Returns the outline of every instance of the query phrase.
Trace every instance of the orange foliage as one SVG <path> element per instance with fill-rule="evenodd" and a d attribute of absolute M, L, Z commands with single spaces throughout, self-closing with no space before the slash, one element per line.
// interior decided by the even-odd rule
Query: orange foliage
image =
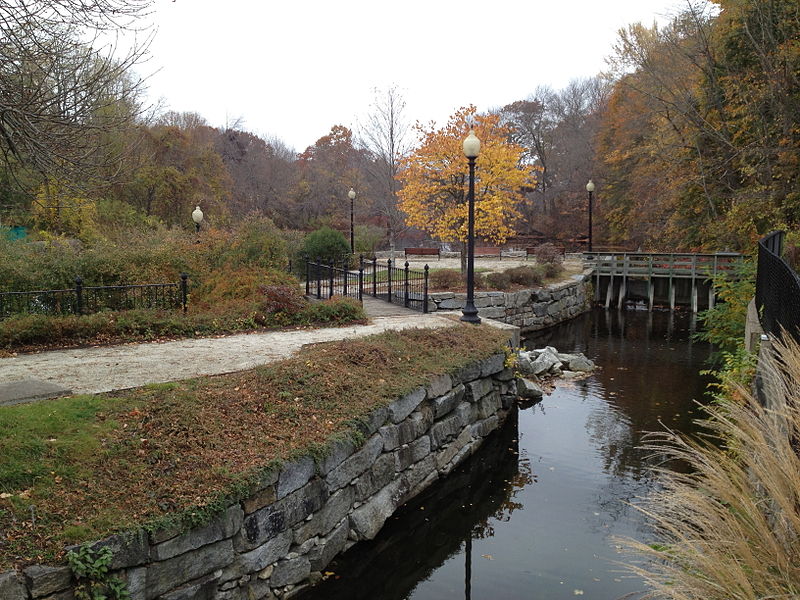
<path fill-rule="evenodd" d="M 417 124 L 416 129 L 421 138 L 421 145 L 401 162 L 401 168 L 398 178 L 404 185 L 399 194 L 400 199 L 399 208 L 407 214 L 406 222 L 409 226 L 418 227 L 441 241 L 466 241 L 468 210 L 468 162 L 463 153 L 462 143 L 471 127 L 481 142 L 481 151 L 476 161 L 475 206 L 475 236 L 500 244 L 513 234 L 513 222 L 520 216 L 516 206 L 523 200 L 522 188 L 536 185 L 532 167 L 520 163 L 525 148 L 508 141 L 509 130 L 500 124 L 498 115 L 478 115 L 473 105 L 458 110 L 441 130 Z"/>

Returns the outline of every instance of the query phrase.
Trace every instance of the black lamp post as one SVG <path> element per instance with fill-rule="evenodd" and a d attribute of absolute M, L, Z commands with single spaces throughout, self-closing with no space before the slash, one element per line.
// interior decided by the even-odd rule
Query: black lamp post
<path fill-rule="evenodd" d="M 350 200 L 350 242 L 351 254 L 354 254 L 354 200 L 356 196 L 356 193 L 352 187 L 351 187 L 348 193 L 348 196 Z"/>
<path fill-rule="evenodd" d="M 480 151 L 480 142 L 472 129 L 463 143 L 463 151 L 468 160 L 469 166 L 468 216 L 467 267 L 467 295 L 465 307 L 463 307 L 461 320 L 473 324 L 479 324 L 481 320 L 474 305 L 474 195 L 475 161 Z"/>
<path fill-rule="evenodd" d="M 595 189 L 595 185 L 591 179 L 586 185 L 586 189 L 588 193 L 588 251 L 591 252 L 593 248 L 592 243 L 592 207 L 593 193 Z"/>

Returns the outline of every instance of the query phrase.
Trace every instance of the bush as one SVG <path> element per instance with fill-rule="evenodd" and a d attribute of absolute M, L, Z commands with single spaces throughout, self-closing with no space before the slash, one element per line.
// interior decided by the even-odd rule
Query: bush
<path fill-rule="evenodd" d="M 563 261 L 563 256 L 553 243 L 546 243 L 538 246 L 533 250 L 538 264 L 542 265 L 547 264 L 561 264 Z"/>
<path fill-rule="evenodd" d="M 261 285 L 258 291 L 259 297 L 256 314 L 254 318 L 258 325 L 288 325 L 294 322 L 299 314 L 307 307 L 308 303 L 296 285 Z"/>
<path fill-rule="evenodd" d="M 546 263 L 542 265 L 542 271 L 545 278 L 553 278 L 559 276 L 564 270 L 562 265 L 559 261 L 554 263 Z"/>
<path fill-rule="evenodd" d="M 260 299 L 260 289 L 265 286 L 292 286 L 297 288 L 298 282 L 292 275 L 281 271 L 253 266 L 242 266 L 235 269 L 221 269 L 213 272 L 201 283 L 196 286 L 191 292 L 190 307 L 193 311 L 210 309 L 214 310 L 217 305 L 229 302 L 233 300 L 241 301 L 256 302 Z"/>
<path fill-rule="evenodd" d="M 508 290 L 511 286 L 511 276 L 506 272 L 494 272 L 486 275 L 485 278 L 485 286 L 487 289 L 500 290 Z"/>
<path fill-rule="evenodd" d="M 353 299 L 344 297 L 336 297 L 323 301 L 309 303 L 299 316 L 304 324 L 326 323 L 333 324 L 339 324 L 367 319 L 361 303 Z"/>
<path fill-rule="evenodd" d="M 285 269 L 288 263 L 287 247 L 281 233 L 270 218 L 259 216 L 250 216 L 245 219 L 234 232 L 229 245 L 221 254 L 218 266 L 235 267 L 247 265 L 271 269 Z"/>
<path fill-rule="evenodd" d="M 326 226 L 319 229 L 307 235 L 303 244 L 303 255 L 305 259 L 313 260 L 320 258 L 324 261 L 340 261 L 344 257 L 350 255 L 350 250 L 349 243 L 343 234 Z"/>
<path fill-rule="evenodd" d="M 451 269 L 443 269 L 441 270 L 431 271 L 429 277 L 429 288 L 436 290 L 449 290 L 464 288 L 464 281 L 459 270 Z"/>
<path fill-rule="evenodd" d="M 543 281 L 542 271 L 533 267 L 525 266 L 521 266 L 508 269 L 505 272 L 510 279 L 511 283 L 526 287 L 542 286 Z"/>

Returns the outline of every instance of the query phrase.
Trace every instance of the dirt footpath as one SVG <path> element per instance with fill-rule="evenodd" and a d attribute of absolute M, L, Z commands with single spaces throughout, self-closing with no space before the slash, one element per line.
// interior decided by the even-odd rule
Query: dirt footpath
<path fill-rule="evenodd" d="M 456 325 L 457 321 L 441 315 L 415 313 L 401 316 L 385 316 L 373 318 L 370 324 L 344 327 L 242 334 L 205 338 L 52 351 L 0 359 L 0 385 L 27 380 L 41 380 L 57 384 L 78 393 L 97 393 L 189 378 L 204 375 L 222 374 L 251 368 L 288 357 L 307 344 L 365 336 L 393 329 L 443 327 Z"/>

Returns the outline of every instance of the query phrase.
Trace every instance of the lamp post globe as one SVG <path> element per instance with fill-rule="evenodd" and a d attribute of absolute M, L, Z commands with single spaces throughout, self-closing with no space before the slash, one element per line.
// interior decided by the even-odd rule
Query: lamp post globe
<path fill-rule="evenodd" d="M 469 170 L 468 209 L 467 269 L 467 296 L 460 321 L 476 324 L 482 322 L 474 305 L 474 207 L 475 161 L 480 152 L 480 142 L 472 129 L 463 142 L 463 152 L 468 160 Z"/>
<path fill-rule="evenodd" d="M 592 239 L 592 205 L 593 193 L 595 189 L 595 185 L 591 179 L 590 179 L 586 185 L 586 189 L 588 193 L 588 251 L 591 252 L 593 251 Z"/>
<path fill-rule="evenodd" d="M 351 254 L 354 254 L 354 200 L 356 197 L 356 193 L 352 187 L 351 187 L 348 193 L 348 196 L 350 200 L 350 244 Z"/>
<path fill-rule="evenodd" d="M 196 232 L 199 233 L 200 227 L 202 221 L 204 216 L 200 206 L 196 206 L 194 210 L 191 215 L 196 227 Z"/>

